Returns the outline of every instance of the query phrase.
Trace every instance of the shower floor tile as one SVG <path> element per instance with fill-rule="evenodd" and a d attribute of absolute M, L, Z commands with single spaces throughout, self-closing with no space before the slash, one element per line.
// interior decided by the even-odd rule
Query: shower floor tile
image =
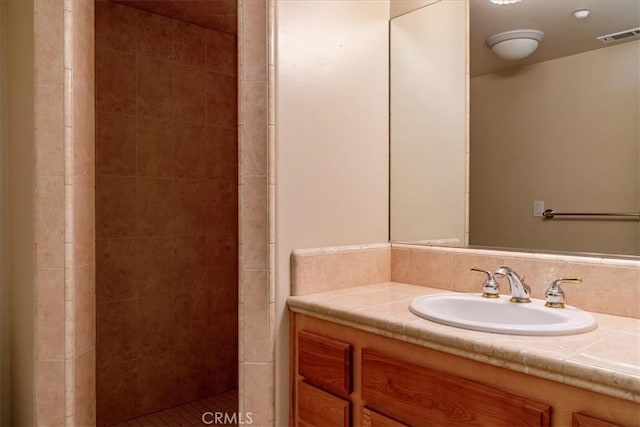
<path fill-rule="evenodd" d="M 238 394 L 237 389 L 178 406 L 127 421 L 111 426 L 114 427 L 173 427 L 214 425 L 224 425 L 230 427 L 237 427 L 238 424 L 232 421 L 238 416 Z M 231 421 L 226 424 L 225 421 Z"/>

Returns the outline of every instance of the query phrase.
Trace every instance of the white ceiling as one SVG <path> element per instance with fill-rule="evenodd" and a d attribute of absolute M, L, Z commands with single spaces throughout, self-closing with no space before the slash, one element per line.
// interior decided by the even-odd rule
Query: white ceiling
<path fill-rule="evenodd" d="M 470 0 L 470 43 L 471 75 L 475 76 L 519 66 L 548 60 L 621 43 L 622 41 L 605 45 L 595 37 L 640 27 L 640 0 L 526 0 L 510 5 L 496 5 L 487 0 Z M 498 58 L 485 44 L 485 40 L 492 35 L 502 32 L 520 29 L 534 29 L 544 32 L 545 36 L 537 50 L 529 57 L 519 61 L 508 61 Z M 573 11 L 586 8 L 591 10 L 590 16 L 582 20 L 575 19 Z M 638 40 L 638 37 L 629 40 Z"/>

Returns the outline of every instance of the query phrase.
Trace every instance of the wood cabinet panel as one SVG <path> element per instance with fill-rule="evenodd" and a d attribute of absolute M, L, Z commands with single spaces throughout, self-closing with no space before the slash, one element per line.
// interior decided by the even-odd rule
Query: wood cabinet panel
<path fill-rule="evenodd" d="M 392 419 L 378 413 L 367 408 L 362 408 L 362 427 L 407 427 L 407 425 L 396 421 Z"/>
<path fill-rule="evenodd" d="M 304 377 L 307 382 L 323 389 L 347 398 L 352 391 L 351 372 L 351 345 L 337 340 L 328 338 L 305 331 L 299 331 L 298 336 L 298 370 L 300 375 Z"/>
<path fill-rule="evenodd" d="M 297 426 L 310 426 L 324 427 L 331 426 L 339 427 L 341 426 L 348 427 L 350 422 L 350 402 L 344 400 L 334 396 L 302 381 L 298 381 L 297 416 Z"/>
<path fill-rule="evenodd" d="M 465 379 L 395 359 L 379 352 L 362 349 L 362 398 L 369 407 L 411 425 L 467 426 L 473 425 L 492 426 L 550 426 L 550 406 Z"/>
<path fill-rule="evenodd" d="M 572 427 L 623 427 L 618 424 L 596 418 L 582 413 L 572 413 Z M 640 414 L 638 414 L 639 419 L 638 420 L 640 423 Z"/>

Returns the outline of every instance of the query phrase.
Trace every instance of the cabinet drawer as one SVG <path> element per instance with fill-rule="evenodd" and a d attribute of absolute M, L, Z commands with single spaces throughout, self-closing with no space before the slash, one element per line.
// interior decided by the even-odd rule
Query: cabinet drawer
<path fill-rule="evenodd" d="M 608 421 L 599 419 L 582 413 L 573 413 L 572 418 L 572 427 L 623 427 L 618 424 L 613 423 Z"/>
<path fill-rule="evenodd" d="M 349 344 L 305 331 L 299 331 L 298 336 L 298 373 L 309 383 L 343 397 L 348 397 L 351 392 L 351 345 Z"/>
<path fill-rule="evenodd" d="M 350 416 L 350 402 L 341 399 L 299 380 L 298 382 L 297 415 L 298 426 L 311 426 L 324 427 L 328 426 L 345 427 L 349 426 Z"/>
<path fill-rule="evenodd" d="M 362 427 L 407 427 L 407 425 L 403 424 L 392 419 L 384 416 L 378 413 L 367 408 L 362 408 Z"/>
<path fill-rule="evenodd" d="M 392 357 L 373 351 L 364 349 L 362 353 L 362 397 L 368 407 L 406 423 L 413 425 L 465 426 L 474 425 L 488 425 L 550 426 L 550 406 L 458 377 L 420 366 L 398 360 Z"/>

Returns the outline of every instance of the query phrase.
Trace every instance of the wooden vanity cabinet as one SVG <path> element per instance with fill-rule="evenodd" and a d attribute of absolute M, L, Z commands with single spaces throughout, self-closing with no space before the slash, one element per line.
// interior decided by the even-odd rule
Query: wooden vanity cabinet
<path fill-rule="evenodd" d="M 302 426 L 349 426 L 351 417 L 351 405 L 350 400 L 352 371 L 351 360 L 352 353 L 350 344 L 305 331 L 298 331 L 297 336 L 297 353 L 296 361 L 298 377 L 296 383 L 296 424 Z"/>
<path fill-rule="evenodd" d="M 460 377 L 407 362 L 393 356 L 364 348 L 362 352 L 362 399 L 366 402 L 367 406 L 411 425 L 450 426 L 467 426 L 471 425 L 488 426 L 504 425 L 527 426 L 550 426 L 550 406 L 492 387 L 486 386 Z"/>
<path fill-rule="evenodd" d="M 291 425 L 327 427 L 340 426 L 389 427 L 416 426 L 538 426 L 607 427 L 640 425 L 640 405 L 582 389 L 393 339 L 300 314 L 291 314 Z"/>

